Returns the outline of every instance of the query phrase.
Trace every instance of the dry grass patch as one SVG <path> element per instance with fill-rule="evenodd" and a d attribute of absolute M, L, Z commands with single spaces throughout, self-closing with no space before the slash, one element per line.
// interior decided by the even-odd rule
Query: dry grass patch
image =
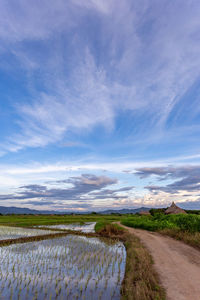
<path fill-rule="evenodd" d="M 118 238 L 123 236 L 126 231 L 126 230 L 117 224 L 107 224 L 105 225 L 96 232 L 101 236 L 112 238 Z"/>
<path fill-rule="evenodd" d="M 191 232 L 183 231 L 176 229 L 164 229 L 159 231 L 160 233 L 171 237 L 184 242 L 185 243 L 198 249 L 200 249 L 200 232 L 196 232 L 192 233 Z"/>

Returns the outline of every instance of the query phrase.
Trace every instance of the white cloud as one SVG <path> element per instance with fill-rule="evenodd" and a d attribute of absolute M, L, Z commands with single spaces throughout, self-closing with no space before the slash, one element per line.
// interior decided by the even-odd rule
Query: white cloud
<path fill-rule="evenodd" d="M 70 6 L 66 1 L 62 0 L 55 1 L 49 0 L 37 1 L 39 0 L 29 1 L 21 0 L 13 1 L 9 1 L 3 0 L 0 4 L 0 10 L 1 14 L 0 23 L 0 36 L 4 41 L 13 43 L 18 42 L 25 40 L 41 40 L 50 36 L 57 31 L 63 30 L 63 27 L 67 27 L 73 24 L 73 19 L 72 14 L 70 10 Z"/>
<path fill-rule="evenodd" d="M 0 178 L 1 184 L 1 191 L 2 199 L 6 199 L 6 195 L 11 194 L 20 186 L 33 187 L 41 187 L 44 185 L 56 195 L 57 191 L 69 188 L 70 178 L 75 182 L 88 186 L 100 186 L 110 184 L 115 184 L 115 189 L 103 189 L 102 192 L 94 192 L 79 199 L 80 201 L 84 200 L 84 204 L 89 205 L 91 200 L 93 201 L 93 208 L 102 210 L 106 207 L 121 208 L 131 208 L 143 206 L 152 207 L 152 206 L 161 207 L 166 207 L 173 201 L 181 204 L 194 203 L 198 202 L 199 196 L 198 190 L 184 189 L 173 191 L 165 191 L 159 188 L 155 190 L 150 191 L 144 188 L 149 180 L 153 180 L 153 184 L 155 183 L 164 186 L 168 186 L 169 180 L 167 179 L 160 181 L 158 176 L 150 179 L 135 177 L 136 169 L 140 168 L 144 171 L 150 171 L 159 173 L 166 172 L 175 172 L 174 178 L 170 182 L 179 182 L 181 178 L 189 175 L 193 176 L 193 173 L 198 171 L 199 167 L 196 165 L 169 166 L 151 161 L 147 163 L 132 162 L 120 163 L 98 163 L 94 164 L 90 163 L 64 163 L 44 165 L 45 164 L 32 164 L 21 166 L 0 166 L 1 170 L 1 174 Z M 22 200 L 16 197 L 16 205 L 23 205 Z M 1 200 L 4 201 L 3 205 L 8 203 L 7 200 Z M 88 173 L 96 175 L 80 175 Z M 130 185 L 135 187 L 132 191 Z M 40 202 L 40 198 L 35 200 Z M 87 205 L 86 210 L 89 209 Z"/>
<path fill-rule="evenodd" d="M 34 99 L 32 105 L 26 104 L 18 107 L 21 119 L 18 123 L 21 128 L 21 133 L 11 137 L 7 146 L 12 151 L 29 146 L 33 147 L 44 146 L 50 143 L 58 141 L 62 139 L 68 130 L 86 130 L 90 131 L 95 125 L 101 124 L 110 128 L 114 125 L 112 125 L 114 114 L 111 101 L 110 92 L 105 83 L 105 77 L 104 72 L 96 67 L 93 59 L 88 50 L 86 49 L 85 62 L 78 66 L 72 75 L 73 79 L 73 85 L 70 89 L 61 82 L 55 83 L 55 91 L 54 95 L 46 93 L 38 94 L 38 99 Z"/>
<path fill-rule="evenodd" d="M 165 123 L 175 104 L 181 102 L 181 97 L 191 86 L 198 77 L 200 64 L 198 34 L 200 29 L 199 12 L 200 6 L 197 2 L 193 5 L 186 1 L 170 3 L 166 1 L 154 3 L 150 1 L 96 1 L 91 0 L 85 1 L 35 1 L 28 2 L 20 0 L 16 7 L 4 1 L 1 2 L 0 37 L 7 52 L 16 56 L 26 70 L 32 71 L 31 83 L 38 69 L 41 77 L 41 83 L 44 87 L 43 92 L 35 90 L 25 104 L 18 108 L 20 132 L 11 136 L 5 145 L 3 150 L 15 151 L 27 147 L 41 147 L 62 140 L 68 132 L 90 131 L 97 125 L 101 124 L 110 130 L 114 127 L 115 117 L 121 111 L 127 109 L 133 111 L 133 118 L 139 114 L 141 119 L 135 126 L 135 142 L 141 139 L 141 125 L 144 117 L 146 120 L 145 127 L 148 132 L 149 139 L 154 136 L 155 128 L 159 128 L 157 135 L 161 140 L 165 132 Z M 36 39 L 44 48 L 42 57 L 25 46 L 24 41 L 30 41 L 34 43 Z M 95 31 L 99 48 L 95 50 L 96 44 L 91 38 L 93 29 L 85 22 L 88 15 L 93 19 L 96 15 L 97 22 Z M 62 53 L 69 51 L 69 58 Z M 70 37 L 70 29 L 74 34 Z M 58 36 L 62 32 L 62 39 Z M 179 131 L 180 136 L 184 133 Z"/>
<path fill-rule="evenodd" d="M 76 6 L 81 6 L 83 8 L 96 10 L 101 13 L 105 14 L 109 14 L 112 10 L 111 10 L 114 3 L 114 1 L 112 0 L 109 1 L 105 0 L 87 0 L 83 1 L 79 0 L 72 0 L 72 3 L 78 5 Z"/>

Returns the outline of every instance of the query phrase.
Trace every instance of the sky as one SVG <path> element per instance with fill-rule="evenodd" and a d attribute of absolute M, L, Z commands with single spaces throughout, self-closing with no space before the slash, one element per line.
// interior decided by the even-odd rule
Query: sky
<path fill-rule="evenodd" d="M 110 209 L 145 207 L 167 207 L 173 200 L 183 208 L 200 210 L 200 4 L 198 0 L 72 0 L 0 0 L 0 205 L 23 207 L 45 210 L 72 211 L 99 211 Z"/>

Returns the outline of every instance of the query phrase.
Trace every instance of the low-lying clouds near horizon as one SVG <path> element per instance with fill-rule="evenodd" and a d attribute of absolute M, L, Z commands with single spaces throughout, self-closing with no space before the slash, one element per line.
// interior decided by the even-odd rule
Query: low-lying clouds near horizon
<path fill-rule="evenodd" d="M 64 209 L 77 208 L 77 209 L 84 208 L 92 208 L 92 203 L 101 200 L 106 200 L 110 199 L 112 200 L 125 199 L 129 197 L 126 195 L 120 195 L 135 188 L 132 186 L 128 186 L 120 188 L 111 189 L 107 189 L 108 186 L 116 185 L 118 182 L 118 180 L 104 175 L 98 176 L 91 174 L 83 174 L 80 176 L 73 176 L 63 180 L 51 181 L 47 182 L 46 185 L 30 184 L 18 187 L 14 193 L 10 194 L 0 195 L 0 201 L 8 200 L 9 201 L 19 201 L 23 200 L 22 204 L 32 205 L 39 206 L 46 206 L 51 205 L 52 208 L 57 208 L 59 207 Z M 77 203 L 72 203 L 75 201 Z"/>
<path fill-rule="evenodd" d="M 172 199 L 199 207 L 198 197 L 200 156 L 199 152 L 200 146 L 199 132 L 200 128 L 200 75 L 200 44 L 199 40 L 200 24 L 200 2 L 195 0 L 160 1 L 142 0 L 133 1 L 97 0 L 68 0 L 49 1 L 1 0 L 0 5 L 0 129 L 0 184 L 0 203 L 7 205 L 27 205 L 34 207 L 81 209 L 100 209 L 106 207 L 134 207 L 140 205 L 152 206 L 167 205 Z M 102 185 L 96 186 L 85 182 L 94 177 L 102 180 Z"/>
<path fill-rule="evenodd" d="M 59 210 L 78 210 L 82 211 L 87 210 L 103 210 L 107 208 L 119 209 L 124 208 L 135 208 L 139 206 L 156 207 L 165 207 L 169 205 L 171 201 L 175 201 L 180 204 L 183 208 L 198 208 L 200 203 L 200 194 L 199 190 L 200 184 L 200 165 L 196 166 L 190 166 L 148 167 L 129 169 L 128 172 L 124 171 L 125 176 L 121 176 L 122 171 L 110 170 L 109 171 L 95 170 L 103 175 L 87 174 L 76 175 L 70 176 L 66 179 L 44 181 L 42 184 L 28 184 L 21 186 L 16 186 L 10 194 L 0 194 L 0 204 L 12 203 L 16 205 L 40 208 L 49 208 Z M 66 170 L 61 174 L 66 177 Z M 28 181 L 32 180 L 33 173 Z"/>

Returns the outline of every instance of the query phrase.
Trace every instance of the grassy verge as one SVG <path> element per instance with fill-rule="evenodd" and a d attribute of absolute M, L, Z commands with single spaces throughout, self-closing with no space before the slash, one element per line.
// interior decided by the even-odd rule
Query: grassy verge
<path fill-rule="evenodd" d="M 126 267 L 125 276 L 122 284 L 121 293 L 122 294 L 121 299 L 124 300 L 162 300 L 166 299 L 164 290 L 161 286 L 158 276 L 154 269 L 152 259 L 149 253 L 145 247 L 141 243 L 138 238 L 132 235 L 128 234 L 124 243 L 126 248 L 127 254 Z"/>
<path fill-rule="evenodd" d="M 125 230 L 120 226 L 118 224 L 114 223 L 113 222 L 112 220 L 104 219 L 105 220 L 98 221 L 95 225 L 95 232 L 101 234 L 99 235 L 103 235 L 104 230 L 105 232 L 105 234 L 108 235 L 109 230 L 110 232 L 111 233 L 120 235 L 118 234 L 120 234 Z M 119 230 L 119 232 L 116 231 Z"/>
<path fill-rule="evenodd" d="M 104 228 L 105 228 L 106 225 L 111 224 L 112 221 L 106 220 L 102 220 L 98 221 L 95 225 L 95 232 L 98 233 Z"/>
<path fill-rule="evenodd" d="M 138 238 L 129 233 L 123 228 L 116 224 L 107 224 L 99 230 L 99 234 L 103 236 L 114 236 L 123 242 L 125 246 L 127 251 L 125 275 L 122 283 L 121 292 L 121 300 L 165 300 L 165 290 L 161 287 L 158 276 L 154 269 L 152 259 L 148 251 L 140 241 Z"/>
<path fill-rule="evenodd" d="M 14 239 L 10 239 L 0 240 L 0 247 L 4 246 L 8 246 L 12 244 L 17 244 L 21 243 L 34 242 L 49 239 L 57 238 L 66 236 L 71 234 L 74 235 L 90 237 L 98 237 L 98 235 L 94 233 L 83 233 L 79 231 L 76 231 L 66 230 L 62 232 L 52 233 L 44 235 L 31 236 L 27 237 L 22 237 Z"/>

